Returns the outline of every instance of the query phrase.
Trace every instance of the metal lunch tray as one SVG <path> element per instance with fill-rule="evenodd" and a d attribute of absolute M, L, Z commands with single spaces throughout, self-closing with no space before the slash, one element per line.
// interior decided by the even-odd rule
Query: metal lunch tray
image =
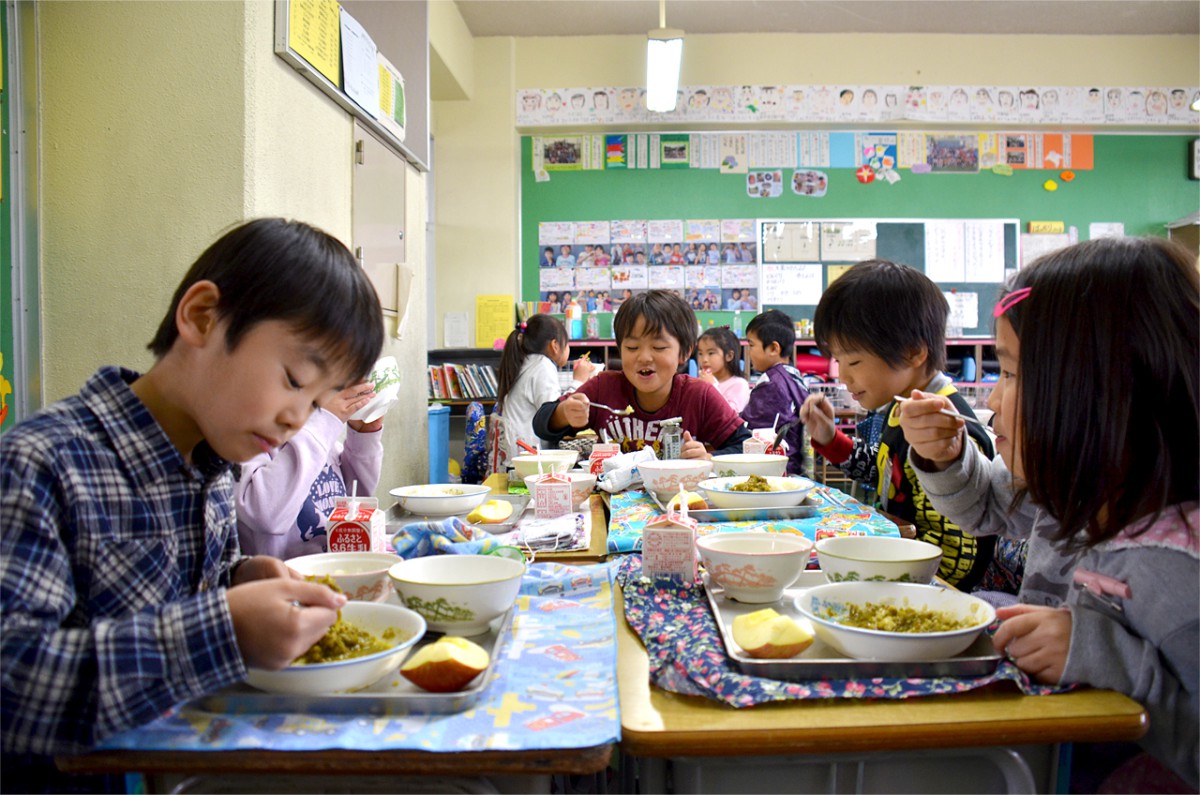
<path fill-rule="evenodd" d="M 529 494 L 489 494 L 486 500 L 498 500 L 513 503 L 513 512 L 507 520 L 501 523 L 471 525 L 482 529 L 493 535 L 503 534 L 512 531 L 523 514 L 530 499 Z M 402 526 L 411 522 L 424 521 L 441 521 L 450 517 L 450 515 L 429 516 L 411 513 L 395 502 L 386 514 L 387 533 L 392 536 Z M 464 520 L 470 511 L 452 515 Z"/>
<path fill-rule="evenodd" d="M 977 677 L 993 674 L 1002 659 L 986 632 L 981 633 L 972 645 L 955 657 L 938 660 L 903 662 L 860 660 L 848 657 L 817 637 L 809 648 L 795 657 L 782 659 L 758 659 L 747 656 L 732 638 L 732 623 L 737 616 L 770 607 L 782 614 L 797 618 L 803 617 L 795 606 L 796 597 L 809 588 L 827 583 L 821 571 L 805 571 L 793 586 L 785 590 L 782 598 L 776 603 L 746 604 L 725 597 L 723 589 L 710 582 L 707 572 L 703 574 L 704 587 L 728 656 L 737 668 L 745 674 L 787 681 L 833 680 L 881 678 Z"/>
<path fill-rule="evenodd" d="M 487 650 L 490 659 L 487 669 L 475 678 L 465 690 L 446 693 L 435 693 L 422 690 L 401 675 L 398 668 L 367 688 L 352 692 L 312 695 L 280 694 L 261 691 L 244 682 L 192 701 L 190 705 L 212 713 L 234 714 L 251 713 L 255 714 L 272 713 L 344 715 L 448 714 L 461 712 L 474 707 L 492 680 L 502 638 L 509 633 L 513 612 L 511 607 L 503 616 L 493 621 L 486 633 L 468 638 Z M 446 633 L 430 631 L 412 649 L 410 656 L 423 646 L 435 641 Z"/>
<path fill-rule="evenodd" d="M 744 521 L 769 521 L 807 518 L 816 515 L 819 503 L 810 496 L 806 496 L 802 502 L 794 506 L 729 509 L 716 509 L 688 510 L 688 516 L 701 524 Z M 651 493 L 654 502 L 665 513 L 667 509 L 665 504 L 655 495 Z"/>

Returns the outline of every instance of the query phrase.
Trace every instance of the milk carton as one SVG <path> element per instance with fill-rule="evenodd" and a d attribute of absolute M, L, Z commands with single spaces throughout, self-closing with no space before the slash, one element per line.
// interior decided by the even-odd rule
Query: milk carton
<path fill-rule="evenodd" d="M 620 454 L 620 445 L 616 443 L 598 443 L 593 445 L 589 458 L 589 470 L 590 474 L 597 475 L 601 474 L 603 470 L 603 461 Z"/>
<path fill-rule="evenodd" d="M 673 511 L 648 520 L 643 528 L 642 551 L 642 575 L 648 578 L 676 577 L 688 583 L 695 582 L 697 572 L 695 546 L 697 523 L 685 514 Z"/>
<path fill-rule="evenodd" d="M 561 473 L 551 473 L 541 475 L 532 483 L 532 490 L 536 519 L 552 519 L 572 512 L 573 508 L 571 496 L 571 481 L 568 475 Z"/>
<path fill-rule="evenodd" d="M 387 542 L 385 513 L 378 508 L 378 501 L 374 498 L 342 496 L 337 498 L 334 509 L 326 519 L 325 524 L 328 552 L 386 552 L 391 551 Z"/>

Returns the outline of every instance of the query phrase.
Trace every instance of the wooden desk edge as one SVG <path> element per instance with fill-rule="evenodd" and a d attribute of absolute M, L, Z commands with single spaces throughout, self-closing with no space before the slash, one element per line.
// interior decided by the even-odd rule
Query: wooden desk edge
<path fill-rule="evenodd" d="M 227 751 L 167 751 L 101 750 L 79 755 L 55 757 L 60 770 L 71 773 L 117 773 L 134 771 L 149 774 L 262 774 L 269 773 L 311 775 L 321 774 L 364 775 L 503 775 L 592 774 L 606 769 L 611 761 L 614 743 L 576 749 L 548 749 L 532 751 L 504 751 L 436 752 L 405 750 L 354 751 L 337 749 L 279 751 L 262 749 Z"/>

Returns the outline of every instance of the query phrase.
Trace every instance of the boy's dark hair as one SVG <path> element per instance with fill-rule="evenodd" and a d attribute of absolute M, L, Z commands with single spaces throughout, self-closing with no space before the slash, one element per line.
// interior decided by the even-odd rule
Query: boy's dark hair
<path fill-rule="evenodd" d="M 507 394 L 515 384 L 527 355 L 544 353 L 550 343 L 556 341 L 563 345 L 567 345 L 569 341 L 565 325 L 555 317 L 545 314 L 536 314 L 512 331 L 506 339 L 498 369 L 496 408 L 502 410 L 504 401 Z"/>
<path fill-rule="evenodd" d="M 1158 238 L 1111 238 L 1084 242 L 1049 254 L 1019 271 L 1010 289 L 1031 288 L 1030 294 L 1003 313 L 1019 339 L 1019 446 L 1028 495 L 1059 522 L 1061 539 L 1085 533 L 1079 544 L 1091 546 L 1113 537 L 1141 517 L 1158 517 L 1167 506 L 1197 500 L 1200 489 L 1200 456 L 1196 455 L 1200 424 L 1200 282 L 1196 257 L 1174 243 Z"/>
<path fill-rule="evenodd" d="M 753 333 L 765 349 L 773 343 L 779 343 L 781 355 L 791 362 L 795 361 L 795 331 L 794 324 L 790 316 L 778 309 L 769 309 L 753 317 L 746 327 L 746 334 Z"/>
<path fill-rule="evenodd" d="M 321 349 L 346 370 L 352 382 L 364 377 L 378 358 L 384 341 L 382 311 L 374 288 L 354 257 L 340 241 L 308 224 L 277 218 L 262 218 L 245 223 L 224 234 L 198 257 L 178 286 L 170 306 L 148 348 L 160 359 L 171 349 L 178 336 L 175 313 L 183 296 L 197 281 L 209 280 L 220 290 L 217 317 L 226 323 L 226 350 L 233 351 L 245 334 L 261 321 L 285 321 L 301 335 L 320 344 Z"/>
<path fill-rule="evenodd" d="M 708 329 L 700 335 L 700 339 L 711 339 L 716 346 L 725 354 L 733 353 L 733 358 L 726 360 L 726 368 L 733 376 L 747 378 L 741 352 L 741 342 L 728 326 L 721 326 Z"/>
<path fill-rule="evenodd" d="M 697 320 L 692 309 L 677 292 L 663 289 L 651 289 L 624 300 L 614 317 L 613 324 L 614 335 L 619 349 L 624 338 L 632 333 L 639 317 L 644 319 L 645 324 L 644 333 L 654 335 L 662 332 L 676 339 L 680 345 L 681 355 L 684 359 L 690 358 L 695 349 L 697 338 Z"/>
<path fill-rule="evenodd" d="M 859 262 L 848 270 L 824 291 L 816 309 L 813 321 L 815 342 L 823 355 L 830 356 L 830 345 L 835 342 L 841 348 L 860 350 L 877 356 L 894 369 L 905 366 L 911 356 L 923 349 L 927 351 L 926 371 L 931 375 L 946 368 L 945 331 L 949 305 L 939 286 L 922 272 L 911 267 L 886 260 L 875 259 Z"/>

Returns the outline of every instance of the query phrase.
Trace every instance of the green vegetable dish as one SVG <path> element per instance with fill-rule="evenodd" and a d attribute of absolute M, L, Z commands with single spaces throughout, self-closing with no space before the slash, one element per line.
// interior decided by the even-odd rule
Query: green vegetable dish
<path fill-rule="evenodd" d="M 397 631 L 391 627 L 384 631 L 382 640 L 364 630 L 343 622 L 339 611 L 338 619 L 321 639 L 292 664 L 304 665 L 333 662 L 365 656 L 388 650 L 397 644 Z"/>
<path fill-rule="evenodd" d="M 731 486 L 729 490 L 736 492 L 770 492 L 775 490 L 766 478 L 760 475 L 752 474 L 743 482 L 739 484 Z"/>
<path fill-rule="evenodd" d="M 959 619 L 948 613 L 944 612 L 868 602 L 862 605 L 848 604 L 845 614 L 834 616 L 829 616 L 831 620 L 846 626 L 881 631 L 901 633 L 922 633 L 945 632 L 976 626 L 977 621 Z"/>

